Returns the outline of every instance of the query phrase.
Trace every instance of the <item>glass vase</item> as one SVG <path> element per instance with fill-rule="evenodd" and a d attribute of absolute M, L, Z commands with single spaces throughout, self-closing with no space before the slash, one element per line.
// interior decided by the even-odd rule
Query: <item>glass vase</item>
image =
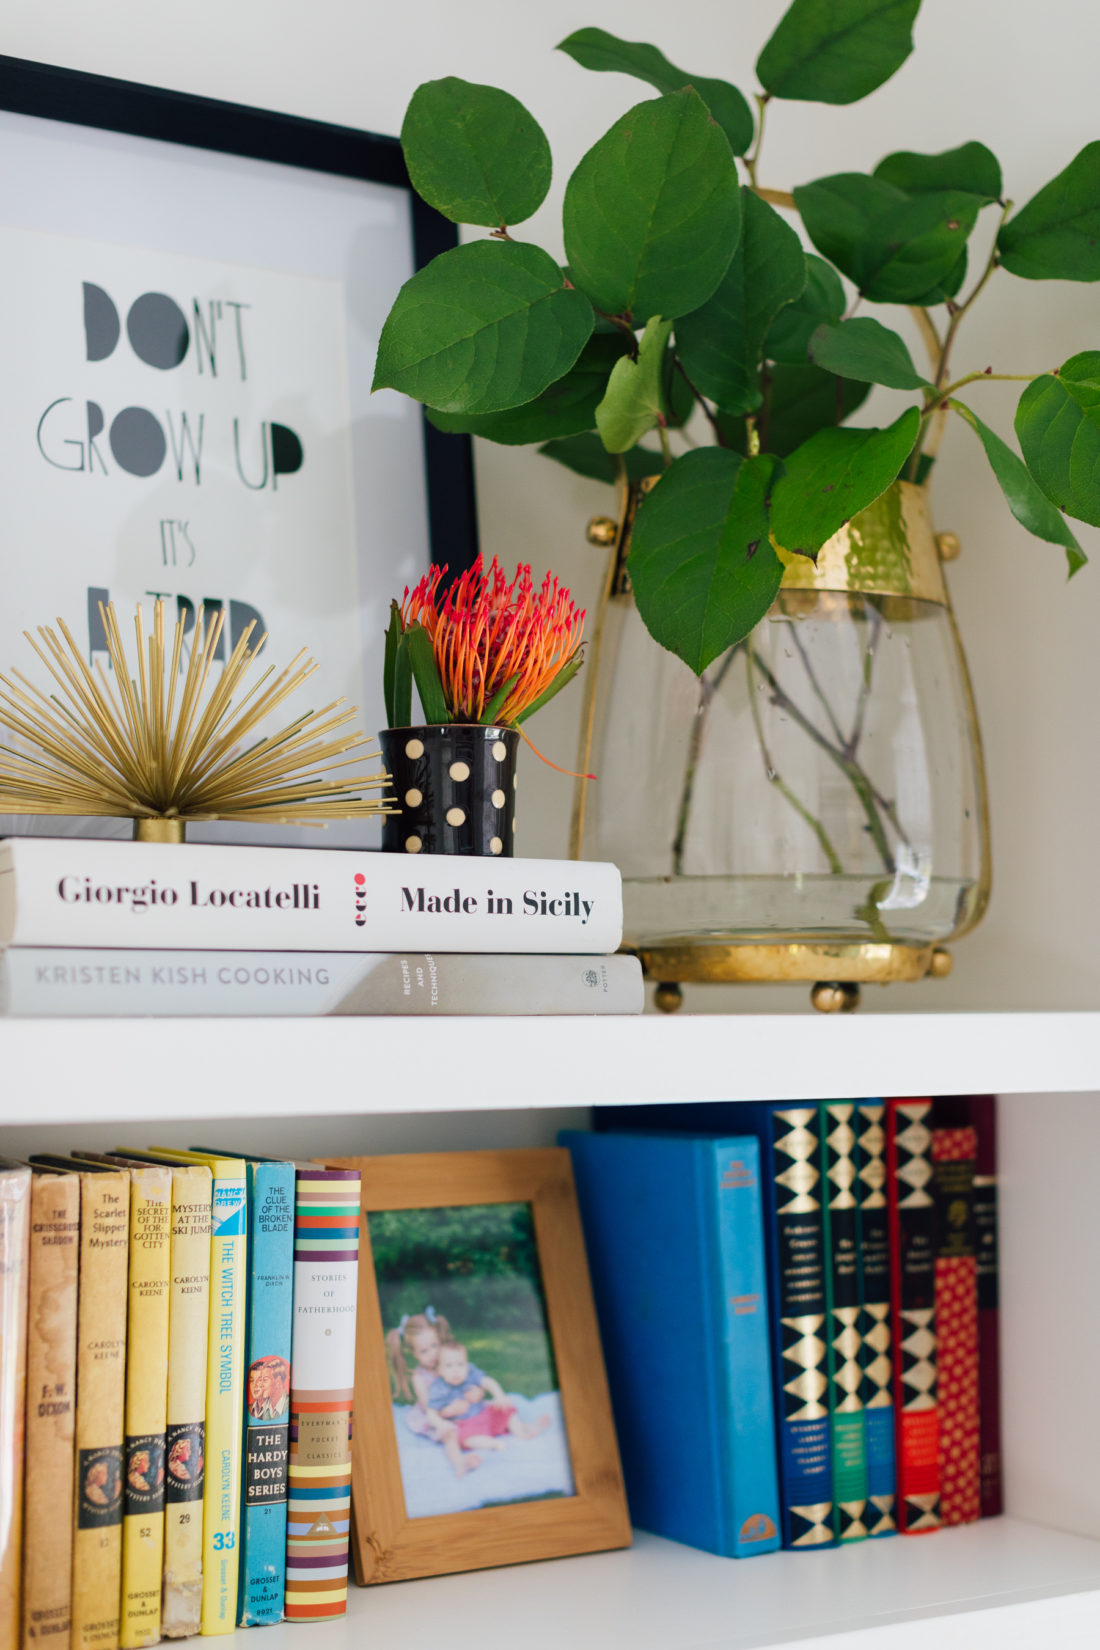
<path fill-rule="evenodd" d="M 816 563 L 780 552 L 786 568 L 778 598 L 755 632 L 710 665 L 701 679 L 647 635 L 629 594 L 629 514 L 622 530 L 598 642 L 599 661 L 591 704 L 592 766 L 599 777 L 578 800 L 574 833 L 586 856 L 616 861 L 624 878 L 625 936 L 658 980 L 749 979 L 889 980 L 945 971 L 942 946 L 977 923 L 988 899 L 990 876 L 984 771 L 971 689 L 922 489 L 900 482 L 826 544 Z"/>

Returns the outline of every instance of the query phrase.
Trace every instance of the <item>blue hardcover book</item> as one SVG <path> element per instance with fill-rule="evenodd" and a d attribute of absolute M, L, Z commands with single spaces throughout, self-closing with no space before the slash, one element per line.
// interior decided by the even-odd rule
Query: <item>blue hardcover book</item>
<path fill-rule="evenodd" d="M 282 1621 L 284 1614 L 286 1564 L 291 1332 L 292 1321 L 295 1172 L 293 1163 L 245 1157 L 249 1264 L 245 1313 L 243 1473 L 239 1551 L 240 1564 L 237 1615 L 238 1626 L 260 1626 Z"/>
<path fill-rule="evenodd" d="M 779 1517 L 757 1141 L 750 1137 L 697 1138 L 657 1135 L 594 1134 L 566 1131 L 559 1138 L 571 1151 L 632 1519 L 639 1527 L 721 1555 L 739 1558 L 779 1547 Z"/>
<path fill-rule="evenodd" d="M 822 1101 L 819 1110 L 822 1146 L 828 1327 L 828 1373 L 830 1396 L 833 1472 L 834 1532 L 841 1542 L 859 1541 L 869 1535 L 868 1468 L 861 1329 L 859 1216 L 856 1117 L 854 1101 Z"/>
<path fill-rule="evenodd" d="M 867 1450 L 868 1498 L 867 1531 L 872 1538 L 896 1534 L 895 1498 L 896 1494 L 895 1425 L 891 1336 L 889 1212 L 886 1185 L 885 1103 L 881 1100 L 864 1100 L 856 1105 L 857 1162 L 859 1194 L 859 1221 L 862 1391 Z"/>
<path fill-rule="evenodd" d="M 596 1131 L 666 1128 L 713 1132 L 738 1127 L 753 1129 L 760 1143 L 760 1170 L 768 1273 L 776 1426 L 784 1547 L 797 1549 L 834 1545 L 827 1339 L 827 1288 L 821 1145 L 817 1103 L 692 1103 L 593 1108 L 593 1121 Z"/>

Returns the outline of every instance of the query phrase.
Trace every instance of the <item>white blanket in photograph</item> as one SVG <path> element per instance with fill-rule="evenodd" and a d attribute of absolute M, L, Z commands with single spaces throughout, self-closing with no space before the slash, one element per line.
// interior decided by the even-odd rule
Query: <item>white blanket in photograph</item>
<path fill-rule="evenodd" d="M 504 1451 L 482 1453 L 482 1465 L 458 1479 L 440 1444 L 413 1433 L 406 1423 L 403 1406 L 392 1406 L 407 1512 L 410 1519 L 477 1509 L 490 1503 L 575 1494 L 559 1394 L 555 1391 L 529 1400 L 514 1394 L 507 1395 L 521 1419 L 527 1423 L 543 1415 L 551 1415 L 551 1425 L 540 1436 L 525 1440 L 506 1435 Z"/>

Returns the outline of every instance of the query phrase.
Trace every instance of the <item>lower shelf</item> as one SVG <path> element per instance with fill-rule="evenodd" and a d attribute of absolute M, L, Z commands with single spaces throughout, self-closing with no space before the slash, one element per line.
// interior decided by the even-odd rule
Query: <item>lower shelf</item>
<path fill-rule="evenodd" d="M 727 1561 L 642 1533 L 630 1551 L 353 1591 L 346 1619 L 306 1626 L 286 1624 L 263 1632 L 263 1650 L 362 1650 L 363 1644 L 396 1644 L 424 1637 L 424 1625 L 457 1650 L 631 1650 L 757 1650 L 778 1645 L 827 1650 L 928 1650 L 967 1650 L 1057 1645 L 1062 1650 L 1100 1644 L 1100 1543 L 1007 1517 L 927 1537 L 899 1538 L 818 1553 L 783 1553 L 741 1561 Z M 935 1618 L 934 1639 L 929 1638 L 928 1618 Z"/>

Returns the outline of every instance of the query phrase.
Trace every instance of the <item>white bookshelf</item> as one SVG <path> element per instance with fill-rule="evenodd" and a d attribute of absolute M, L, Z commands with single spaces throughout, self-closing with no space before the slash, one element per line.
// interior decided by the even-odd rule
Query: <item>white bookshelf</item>
<path fill-rule="evenodd" d="M 346 1620 L 264 1630 L 268 1650 L 345 1650 L 421 1636 L 416 1622 L 433 1622 L 457 1650 L 694 1650 L 749 1650 L 777 1645 L 821 1650 L 925 1650 L 932 1632 L 937 1650 L 1093 1650 L 1100 1641 L 1100 1414 L 1094 1396 L 1100 1344 L 1095 1277 L 1094 1164 L 1100 1152 L 1100 1013 L 1065 1014 L 681 1017 L 610 1020 L 0 1021 L 0 1152 L 19 1154 L 36 1147 L 206 1140 L 229 1147 L 263 1133 L 265 1149 L 295 1155 L 552 1144 L 561 1126 L 584 1126 L 591 1103 L 996 1091 L 1001 1094 L 1003 1427 L 1008 1516 L 974 1527 L 832 1551 L 725 1561 L 641 1533 L 631 1551 L 354 1591 Z"/>

